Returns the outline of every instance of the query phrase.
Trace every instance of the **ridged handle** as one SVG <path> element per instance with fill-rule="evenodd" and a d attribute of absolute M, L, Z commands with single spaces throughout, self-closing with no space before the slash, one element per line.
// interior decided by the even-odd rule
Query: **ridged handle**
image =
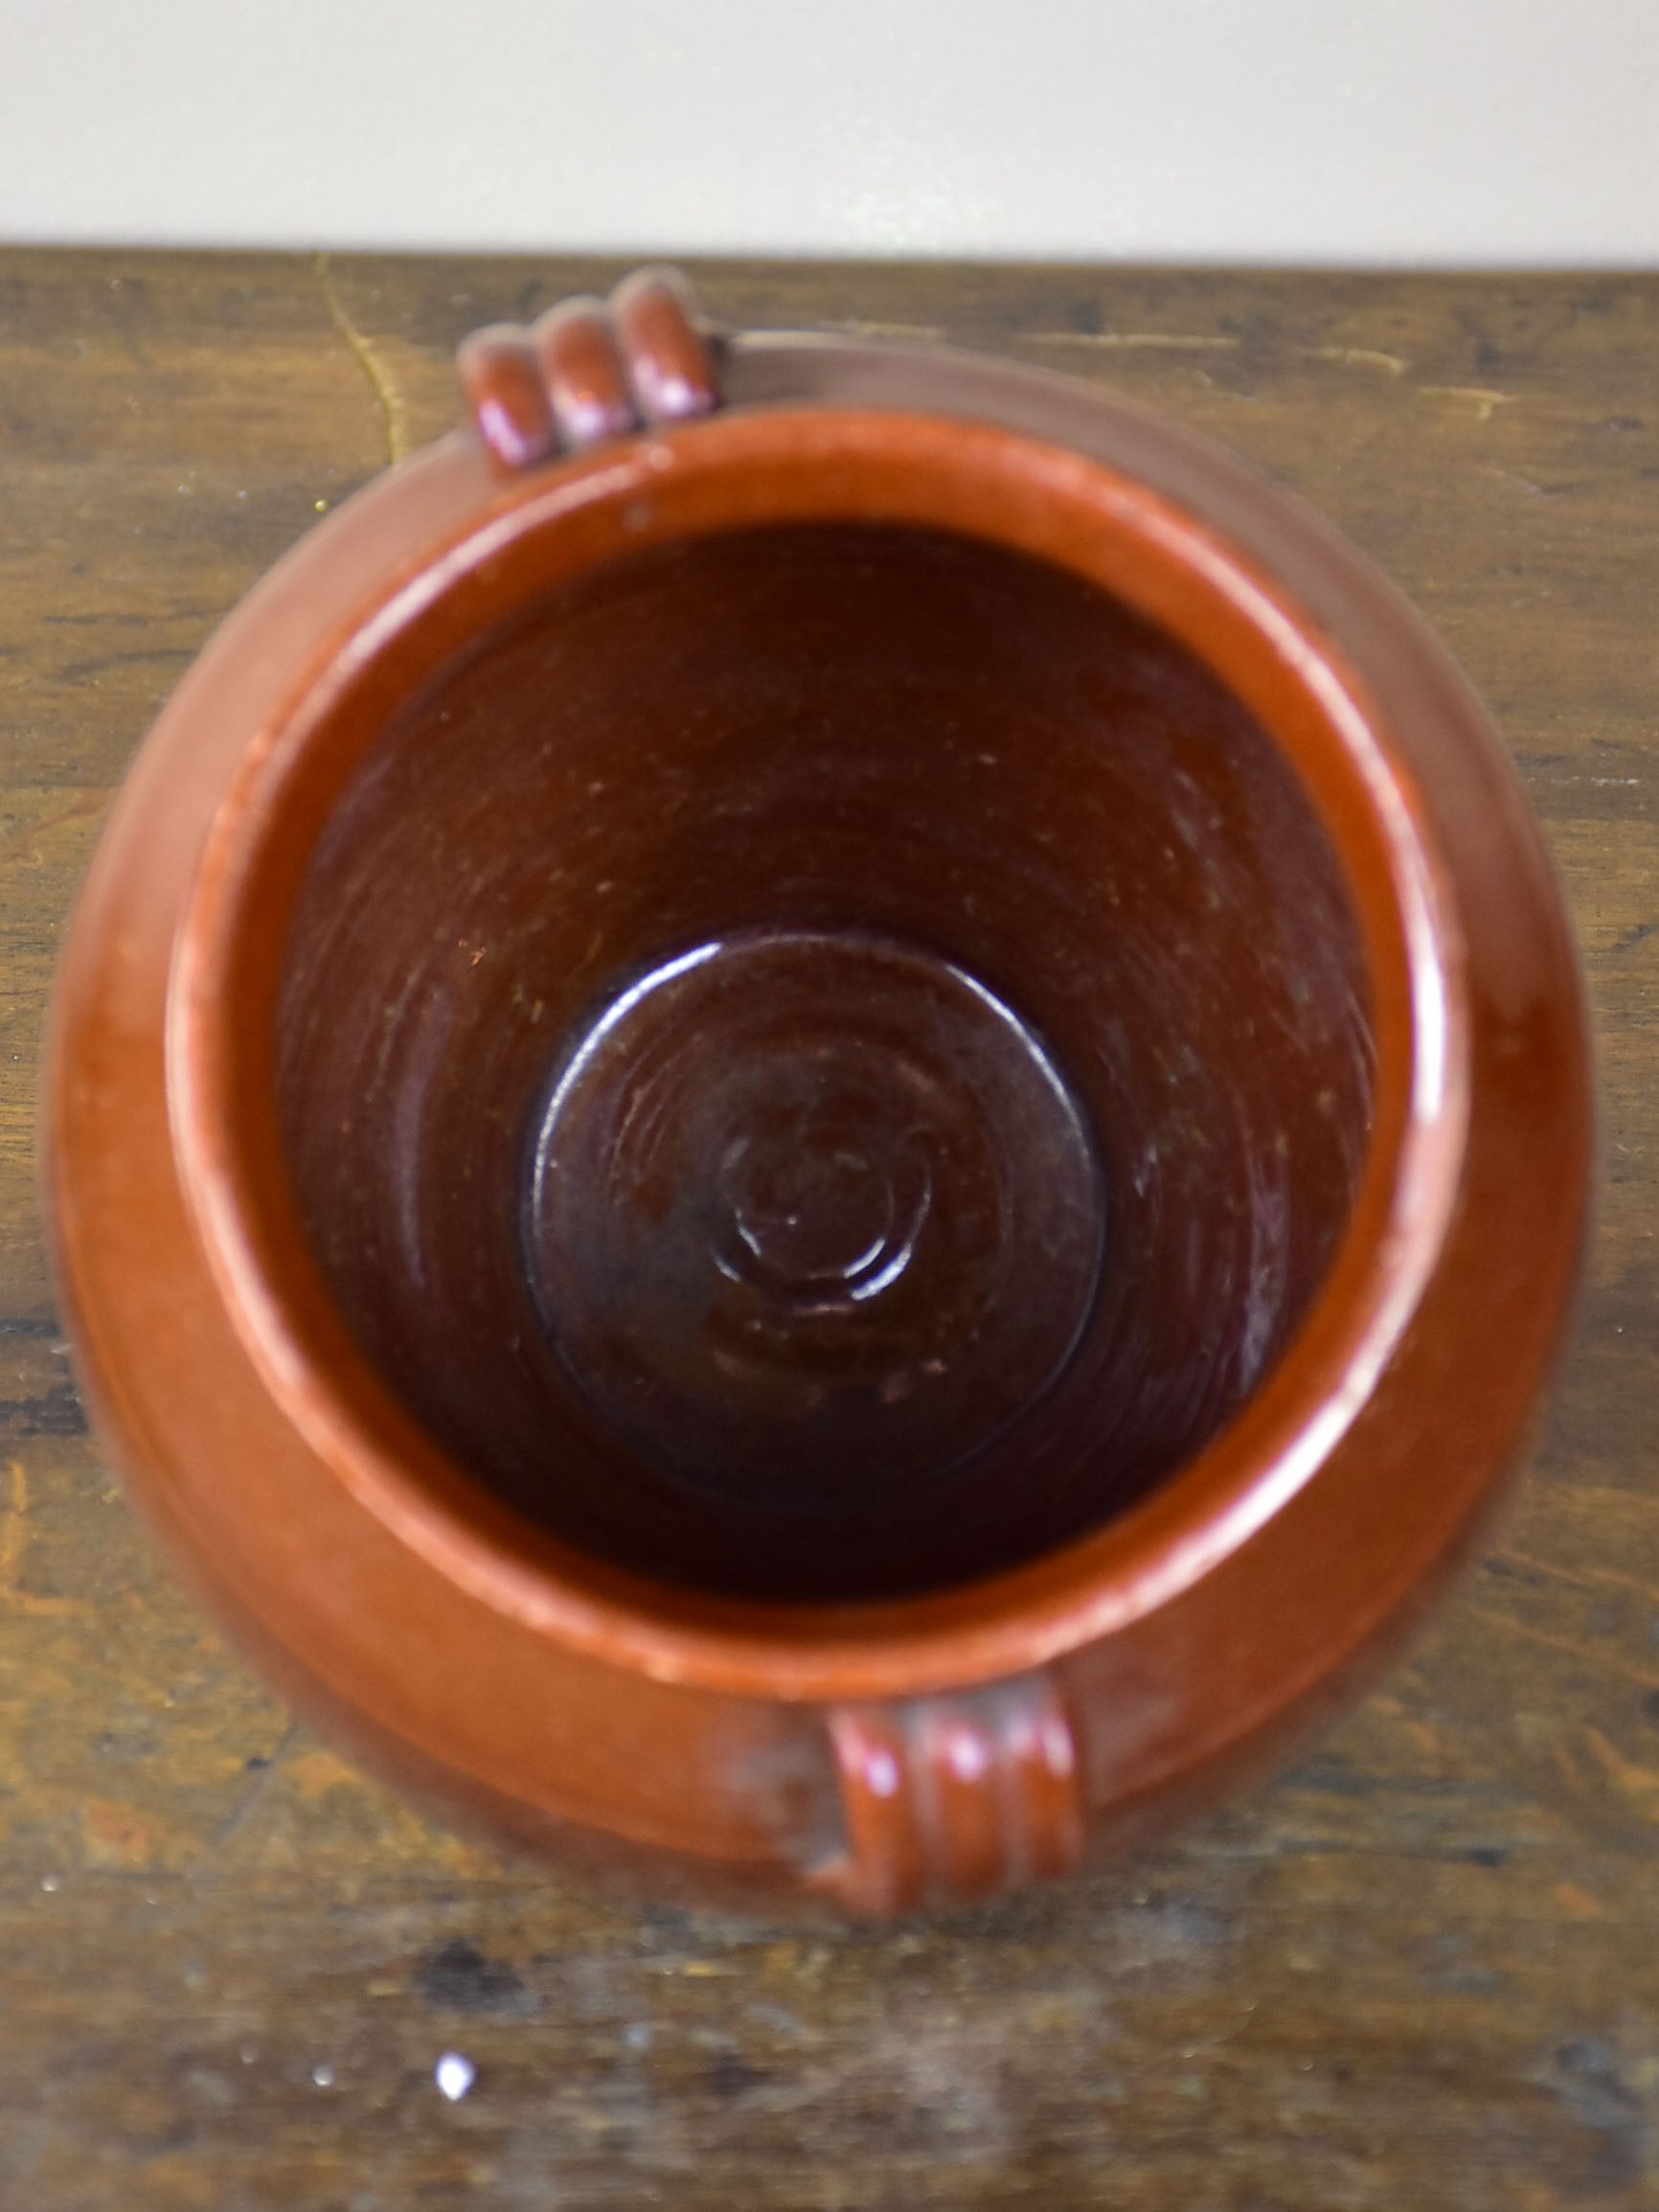
<path fill-rule="evenodd" d="M 867 1914 L 887 1915 L 983 1899 L 1076 1869 L 1082 1850 L 1083 1823 L 1075 1736 L 1058 1685 L 1044 1672 L 980 1688 L 908 1701 L 838 1707 L 829 1719 L 839 1772 L 849 1856 L 837 1879 L 847 1902 Z"/>
<path fill-rule="evenodd" d="M 458 364 L 474 423 L 498 467 L 513 472 L 645 428 L 691 420 L 711 412 L 720 403 L 715 352 L 685 280 L 670 269 L 644 269 L 624 280 L 607 302 L 579 297 L 556 306 L 528 328 L 506 324 L 487 326 L 468 336 L 459 350 Z"/>

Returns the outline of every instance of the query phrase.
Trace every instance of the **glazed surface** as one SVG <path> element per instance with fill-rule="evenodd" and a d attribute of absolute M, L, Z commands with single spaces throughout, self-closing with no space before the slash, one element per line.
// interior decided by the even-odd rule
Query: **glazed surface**
<path fill-rule="evenodd" d="M 390 716 L 323 831 L 294 915 L 278 1021 L 283 1120 L 306 1227 L 347 1318 L 399 1394 L 461 1463 L 531 1519 L 653 1576 L 771 1598 L 895 1596 L 1014 1565 L 1102 1523 L 1188 1460 L 1246 1397 L 1306 1312 L 1344 1226 L 1366 1144 L 1373 1054 L 1364 957 L 1331 849 L 1297 782 L 1253 717 L 1166 633 L 1075 579 L 972 540 L 895 529 L 822 528 L 732 534 L 615 562 L 465 650 Z"/>
<path fill-rule="evenodd" d="M 1530 1420 L 1571 1282 L 1582 1213 L 1587 1107 L 1579 1001 L 1559 906 L 1523 802 L 1478 709 L 1423 630 L 1340 542 L 1223 456 L 1080 390 L 961 358 L 761 338 L 727 350 L 727 413 L 571 469 L 510 482 L 471 440 L 453 439 L 354 503 L 268 580 L 184 685 L 131 778 L 82 903 L 58 1001 L 53 1111 L 59 1255 L 93 1395 L 138 1489 L 283 1682 L 398 1777 L 546 1849 L 757 1894 L 828 1893 L 878 1909 L 981 1892 L 1144 1836 L 1280 1752 L 1376 1663 L 1467 1544 Z M 535 1523 L 443 1451 L 361 1349 L 293 1204 L 292 1138 L 278 1108 L 288 924 L 326 824 L 395 711 L 457 652 L 652 536 L 665 547 L 734 510 L 755 520 L 875 520 L 999 541 L 1087 576 L 1182 637 L 1271 734 L 1326 824 L 1365 945 L 1375 1056 L 1370 1145 L 1338 1249 L 1299 1332 L 1223 1428 L 1179 1470 L 1079 1539 L 992 1576 L 908 1596 L 803 1608 L 645 1579 Z M 1063 1022 L 1036 1005 L 1017 1018 L 1059 1060 Z"/>

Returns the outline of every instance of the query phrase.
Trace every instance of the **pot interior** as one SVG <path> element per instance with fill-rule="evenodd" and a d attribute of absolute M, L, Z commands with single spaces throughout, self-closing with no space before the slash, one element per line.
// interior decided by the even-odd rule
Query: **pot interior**
<path fill-rule="evenodd" d="M 1293 770 L 1253 716 L 1174 639 L 1072 574 L 985 542 L 909 527 L 818 523 L 732 532 L 638 553 L 561 588 L 472 643 L 388 716 L 315 845 L 289 930 L 277 1017 L 283 1141 L 306 1235 L 347 1322 L 386 1382 L 456 1462 L 522 1516 L 593 1554 L 681 1585 L 766 1599 L 849 1601 L 940 1589 L 1032 1559 L 1099 1527 L 1188 1464 L 1253 1392 L 1307 1314 L 1351 1212 L 1371 1126 L 1374 1060 L 1367 963 L 1335 853 Z"/>

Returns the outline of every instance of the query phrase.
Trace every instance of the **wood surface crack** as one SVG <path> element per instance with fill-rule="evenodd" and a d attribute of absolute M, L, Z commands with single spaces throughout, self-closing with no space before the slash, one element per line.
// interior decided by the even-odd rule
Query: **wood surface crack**
<path fill-rule="evenodd" d="M 394 381 L 372 343 L 354 325 L 342 299 L 326 251 L 315 254 L 313 264 L 330 319 L 367 377 L 385 423 L 389 460 L 395 467 L 411 449 L 404 405 Z"/>
<path fill-rule="evenodd" d="M 29 1517 L 31 1502 L 27 1473 L 21 1461 L 12 1457 L 8 1466 L 10 1494 L 6 1509 L 0 1516 L 0 1608 L 28 1616 L 57 1618 L 85 1618 L 91 1609 L 80 1601 L 36 1595 L 20 1587 L 21 1572 L 30 1539 Z"/>

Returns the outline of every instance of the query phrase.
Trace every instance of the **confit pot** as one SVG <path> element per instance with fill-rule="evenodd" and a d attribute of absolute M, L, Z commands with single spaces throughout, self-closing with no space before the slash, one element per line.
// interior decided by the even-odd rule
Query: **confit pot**
<path fill-rule="evenodd" d="M 1470 692 L 1402 601 L 1319 520 L 1218 449 L 1072 381 L 938 350 L 709 331 L 673 277 L 650 273 L 463 348 L 466 426 L 367 488 L 308 536 L 224 624 L 164 712 L 116 804 L 76 913 L 54 1001 L 47 1115 L 49 1203 L 64 1311 L 98 1429 L 142 1506 L 295 1704 L 381 1769 L 474 1826 L 667 1888 L 891 1913 L 984 1897 L 1135 1842 L 1263 1769 L 1361 1686 L 1470 1543 L 1526 1438 L 1564 1323 L 1584 1220 L 1591 1109 L 1579 980 L 1558 896 L 1518 785 Z"/>

